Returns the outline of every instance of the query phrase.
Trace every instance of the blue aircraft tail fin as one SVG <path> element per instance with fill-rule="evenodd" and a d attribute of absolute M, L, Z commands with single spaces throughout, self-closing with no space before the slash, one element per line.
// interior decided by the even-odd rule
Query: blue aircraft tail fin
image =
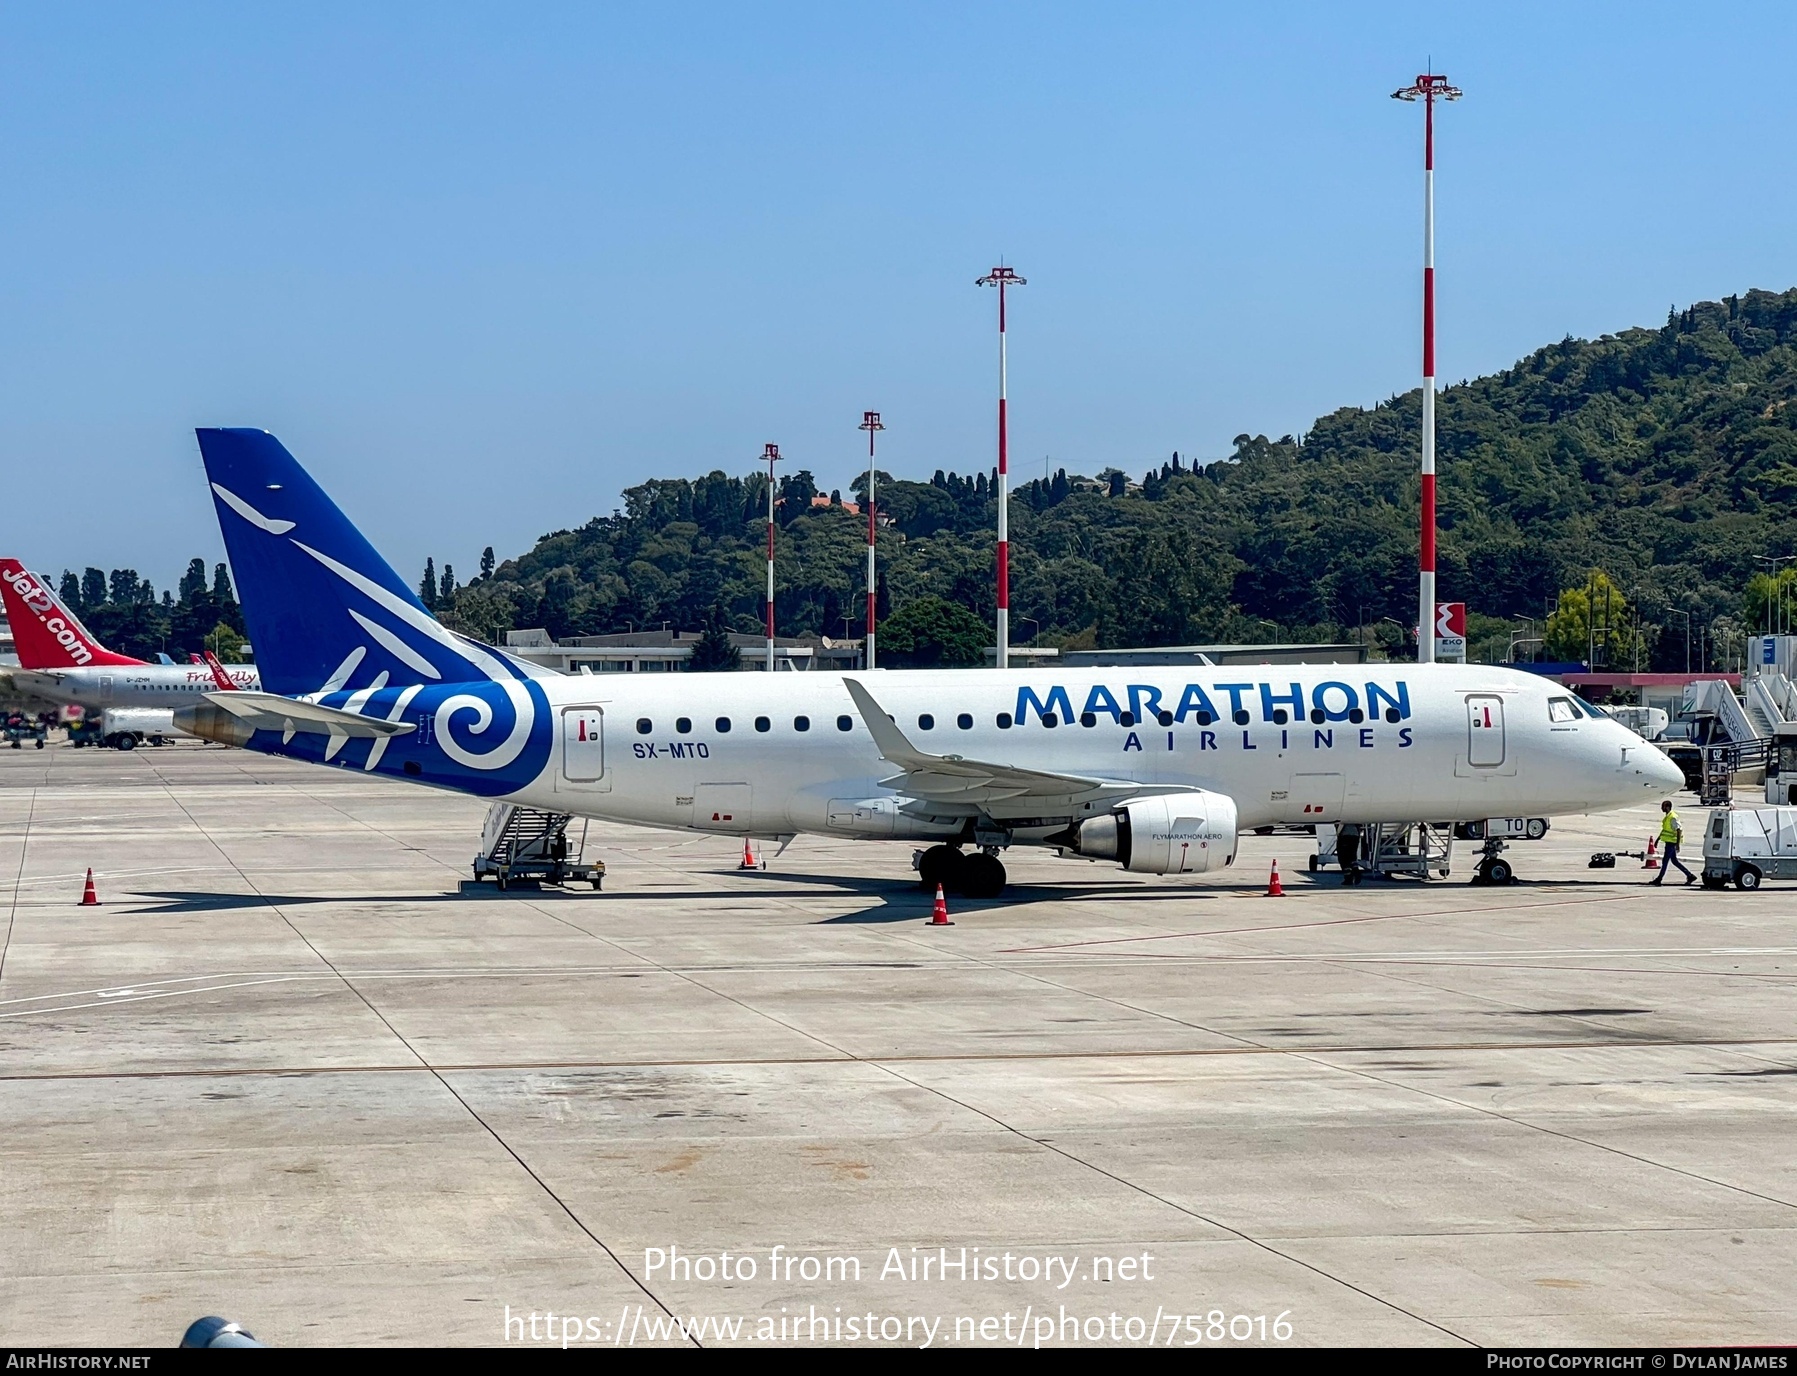
<path fill-rule="evenodd" d="M 254 429 L 199 429 L 198 440 L 264 688 L 290 696 L 372 688 L 523 677 L 508 658 L 448 631 L 427 611 L 418 598 L 273 435 Z"/>

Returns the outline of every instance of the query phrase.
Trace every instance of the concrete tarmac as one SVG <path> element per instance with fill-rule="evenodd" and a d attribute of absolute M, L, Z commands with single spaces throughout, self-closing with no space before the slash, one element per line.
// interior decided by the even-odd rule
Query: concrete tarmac
<path fill-rule="evenodd" d="M 800 839 L 762 871 L 739 873 L 734 841 L 593 824 L 587 851 L 610 866 L 605 891 L 463 892 L 484 806 L 454 795 L 209 746 L 0 753 L 0 1344 L 172 1344 L 195 1316 L 222 1313 L 273 1344 L 852 1341 L 1079 1345 L 1788 1343 L 1797 1337 L 1797 1018 L 1792 890 L 1647 889 L 1639 861 L 1593 872 L 1590 852 L 1644 845 L 1654 810 L 1558 820 L 1547 840 L 1511 849 L 1522 883 L 1471 888 L 1469 845 L 1449 881 L 1340 884 L 1304 873 L 1308 837 L 1249 837 L 1226 875 L 1159 879 L 1014 850 L 1005 902 L 952 904 L 956 926 L 932 930 L 903 846 Z M 90 865 L 104 906 L 76 906 Z M 1276 855 L 1289 896 L 1261 895 Z M 1694 841 L 1704 814 L 1689 797 L 1680 806 Z"/>

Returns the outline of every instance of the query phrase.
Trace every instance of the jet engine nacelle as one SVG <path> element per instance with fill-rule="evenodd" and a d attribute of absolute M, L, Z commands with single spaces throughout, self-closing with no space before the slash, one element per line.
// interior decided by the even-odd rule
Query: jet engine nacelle
<path fill-rule="evenodd" d="M 1076 852 L 1089 858 L 1114 860 L 1128 871 L 1154 874 L 1201 873 L 1232 864 L 1236 853 L 1238 812 L 1232 798 L 1208 790 L 1145 797 L 1121 805 L 1106 814 L 1088 819 L 1077 830 Z"/>

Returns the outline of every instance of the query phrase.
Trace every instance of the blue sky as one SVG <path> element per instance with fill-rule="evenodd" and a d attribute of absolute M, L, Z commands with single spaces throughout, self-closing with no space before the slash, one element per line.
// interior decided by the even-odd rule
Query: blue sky
<path fill-rule="evenodd" d="M 1669 304 L 1797 283 L 1797 112 L 1781 78 L 1797 28 L 1790 6 L 1685 4 L 459 5 L 430 5 L 0 6 L 0 448 L 8 478 L 0 542 L 37 568 L 133 566 L 165 587 L 193 554 L 222 557 L 191 431 L 196 424 L 262 425 L 280 435 L 404 574 L 432 555 L 466 575 L 487 543 L 504 556 L 618 503 L 618 490 L 647 476 L 748 469 L 769 439 L 828 488 L 852 477 L 864 408 L 885 413 L 882 466 L 907 477 L 992 463 L 993 298 L 972 281 L 1002 256 L 1028 277 L 1011 321 L 1014 467 L 1143 468 L 1173 451 L 1217 458 L 1243 430 L 1279 436 L 1342 404 L 1370 404 L 1416 383 L 1421 113 L 1387 98 L 1432 61 L 1468 94 L 1442 115 L 1439 138 L 1440 372 L 1448 381 L 1501 367 L 1542 342 L 1662 320 Z"/>

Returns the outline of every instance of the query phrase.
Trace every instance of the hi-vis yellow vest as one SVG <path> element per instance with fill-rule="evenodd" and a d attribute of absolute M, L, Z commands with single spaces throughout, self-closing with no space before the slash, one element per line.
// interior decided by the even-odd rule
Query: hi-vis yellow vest
<path fill-rule="evenodd" d="M 1682 829 L 1679 822 L 1677 813 L 1674 809 L 1663 814 L 1659 836 L 1659 840 L 1662 845 L 1679 843 L 1682 836 Z"/>

